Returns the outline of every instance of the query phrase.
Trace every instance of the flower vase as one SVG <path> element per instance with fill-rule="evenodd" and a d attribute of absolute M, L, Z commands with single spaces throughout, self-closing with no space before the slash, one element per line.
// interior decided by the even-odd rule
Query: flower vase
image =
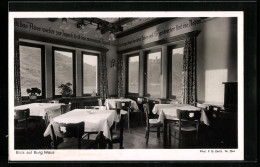
<path fill-rule="evenodd" d="M 34 100 L 32 99 L 37 99 L 37 95 L 33 94 L 32 93 L 29 97 L 29 99 Z"/>

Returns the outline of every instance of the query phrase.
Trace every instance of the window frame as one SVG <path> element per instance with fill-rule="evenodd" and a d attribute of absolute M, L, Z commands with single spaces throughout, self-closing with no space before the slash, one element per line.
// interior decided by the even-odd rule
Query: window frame
<path fill-rule="evenodd" d="M 84 94 L 84 61 L 83 63 L 84 54 L 86 54 L 92 56 L 97 56 L 97 92 L 96 92 L 98 95 L 99 91 L 99 58 L 100 54 L 91 52 L 82 51 L 81 54 L 81 59 L 82 57 L 81 61 L 82 59 L 81 63 L 82 77 L 81 75 L 82 81 L 82 96 L 89 96 L 93 95 L 91 93 L 89 94 Z"/>
<path fill-rule="evenodd" d="M 53 97 L 55 98 L 59 98 L 63 96 L 61 95 L 55 95 L 55 51 L 71 52 L 72 54 L 72 62 L 73 68 L 72 66 L 73 72 L 73 79 L 72 77 L 73 82 L 72 84 L 73 88 L 73 92 L 71 96 L 74 97 L 76 96 L 76 51 L 72 49 L 65 48 L 59 47 L 54 47 L 53 45 L 52 50 L 52 77 L 53 75 L 52 80 L 52 89 Z"/>
<path fill-rule="evenodd" d="M 148 54 L 154 53 L 156 52 L 160 52 L 161 54 L 160 72 L 160 75 L 162 75 L 162 49 L 161 47 L 159 48 L 145 51 L 144 54 L 144 75 L 145 73 L 144 78 L 144 97 L 152 98 L 154 98 L 150 96 L 152 95 L 148 94 L 147 90 L 148 91 L 147 79 L 148 65 Z M 161 91 L 160 96 L 161 96 L 162 92 Z M 156 97 L 156 98 L 160 98 L 160 97 Z M 161 82 L 160 85 L 162 84 Z"/>
<path fill-rule="evenodd" d="M 40 48 L 41 50 L 41 84 L 42 82 L 41 89 L 41 96 L 37 96 L 37 99 L 44 99 L 45 97 L 45 88 L 46 90 L 45 85 L 45 47 L 44 45 L 32 43 L 20 41 L 19 44 L 19 64 L 21 63 L 20 60 L 20 55 L 21 57 L 20 50 L 20 46 L 25 46 L 29 47 Z M 29 94 L 28 96 L 22 96 L 22 99 L 27 99 L 29 98 Z M 21 88 L 21 83 L 20 86 Z M 19 70 L 20 72 L 20 69 Z M 21 75 L 20 76 L 21 78 Z"/>
<path fill-rule="evenodd" d="M 170 99 L 174 99 L 174 96 L 172 96 L 172 66 L 173 68 L 172 63 L 172 50 L 175 49 L 182 48 L 183 46 L 183 49 L 185 45 L 184 41 L 173 45 L 168 46 L 168 82 L 167 86 L 168 88 L 167 95 L 168 93 L 167 97 Z"/>
<path fill-rule="evenodd" d="M 126 94 L 130 96 L 134 96 L 138 97 L 140 92 L 140 56 L 139 52 L 135 52 L 137 53 L 134 53 L 126 55 Z M 132 57 L 136 57 L 134 56 L 138 56 L 139 60 L 138 67 L 138 86 L 139 84 L 138 89 L 138 93 L 133 93 L 129 92 L 129 58 Z"/>

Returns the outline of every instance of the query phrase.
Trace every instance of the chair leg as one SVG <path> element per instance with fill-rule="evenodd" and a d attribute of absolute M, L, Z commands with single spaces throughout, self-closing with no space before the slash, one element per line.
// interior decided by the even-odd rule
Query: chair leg
<path fill-rule="evenodd" d="M 113 145 L 111 141 L 108 145 L 109 150 L 110 149 L 113 149 Z"/>
<path fill-rule="evenodd" d="M 169 146 L 171 146 L 171 126 L 169 124 L 169 134 L 168 132 L 169 136 L 169 140 L 168 138 L 169 142 Z"/>
<path fill-rule="evenodd" d="M 120 149 L 123 149 L 123 141 L 120 141 Z"/>
<path fill-rule="evenodd" d="M 141 120 L 141 124 L 143 127 L 143 122 L 142 111 L 140 111 Z"/>
<path fill-rule="evenodd" d="M 158 124 L 157 131 L 157 138 L 160 138 L 160 126 Z"/>
<path fill-rule="evenodd" d="M 149 136 L 149 128 L 147 132 L 146 144 L 148 144 Z"/>
<path fill-rule="evenodd" d="M 116 132 L 117 125 L 116 121 L 115 124 L 115 130 Z"/>
<path fill-rule="evenodd" d="M 182 140 L 182 136 L 180 130 L 179 133 L 178 139 L 179 138 L 178 148 L 180 148 Z"/>
<path fill-rule="evenodd" d="M 129 122 L 130 118 L 129 120 L 130 114 L 128 111 L 128 129 L 130 134 L 130 122 L 129 124 L 130 120 Z"/>

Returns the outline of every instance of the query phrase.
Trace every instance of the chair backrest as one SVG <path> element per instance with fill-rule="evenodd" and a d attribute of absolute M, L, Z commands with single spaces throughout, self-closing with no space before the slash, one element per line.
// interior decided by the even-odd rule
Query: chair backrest
<path fill-rule="evenodd" d="M 201 116 L 201 111 L 195 111 L 183 110 L 177 109 L 177 118 L 181 121 L 199 121 Z"/>
<path fill-rule="evenodd" d="M 182 110 L 178 109 L 177 110 L 177 117 L 179 120 L 179 129 L 180 133 L 182 130 L 182 126 L 186 125 L 195 127 L 194 131 L 195 129 L 197 132 L 198 133 L 200 121 L 201 114 L 201 110 L 197 111 Z"/>
<path fill-rule="evenodd" d="M 118 109 L 127 110 L 125 111 L 129 110 L 131 105 L 131 101 L 116 101 L 116 108 Z"/>
<path fill-rule="evenodd" d="M 95 106 L 86 106 L 83 108 L 88 109 L 95 109 Z"/>
<path fill-rule="evenodd" d="M 219 119 L 220 115 L 220 113 L 221 107 L 213 106 L 211 105 L 207 107 L 209 108 L 205 110 L 206 113 L 208 118 L 211 123 L 211 125 L 213 125 L 214 127 L 215 122 Z"/>
<path fill-rule="evenodd" d="M 179 101 L 175 100 L 173 100 L 169 103 L 171 104 L 178 105 L 179 103 Z"/>
<path fill-rule="evenodd" d="M 23 119 L 27 119 L 30 115 L 30 110 L 28 107 L 27 109 L 15 110 L 14 113 L 14 119 L 19 120 Z"/>
<path fill-rule="evenodd" d="M 99 99 L 101 98 L 97 99 L 98 101 L 98 105 L 100 106 L 104 106 L 105 100 L 106 99 Z"/>
<path fill-rule="evenodd" d="M 63 114 L 70 111 L 71 109 L 71 103 L 67 104 L 61 105 L 61 114 Z"/>
<path fill-rule="evenodd" d="M 84 122 L 76 123 L 69 123 L 69 124 L 53 122 L 52 124 L 53 126 L 54 132 L 56 137 L 65 138 L 70 138 L 74 137 L 77 138 L 81 138 L 83 136 L 84 132 L 84 128 L 85 124 Z"/>
<path fill-rule="evenodd" d="M 145 103 L 144 105 L 143 103 L 143 107 L 146 117 L 146 125 L 148 128 L 149 124 L 149 116 L 150 112 L 149 103 Z"/>
<path fill-rule="evenodd" d="M 49 100 L 48 103 L 59 103 L 59 100 Z"/>

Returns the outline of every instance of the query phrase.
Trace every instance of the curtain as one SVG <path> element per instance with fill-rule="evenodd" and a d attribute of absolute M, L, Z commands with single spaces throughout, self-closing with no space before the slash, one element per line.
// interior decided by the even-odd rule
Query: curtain
<path fill-rule="evenodd" d="M 105 99 L 109 97 L 108 83 L 107 74 L 106 59 L 106 52 L 102 52 L 99 61 L 100 59 L 99 65 L 100 63 L 100 88 L 99 90 L 100 98 Z"/>
<path fill-rule="evenodd" d="M 118 97 L 124 97 L 124 71 L 123 60 L 122 55 L 118 55 L 118 61 L 117 59 L 118 65 Z"/>
<path fill-rule="evenodd" d="M 14 46 L 15 50 L 14 59 L 14 104 L 16 105 L 20 105 L 22 102 L 21 93 L 20 76 L 20 63 L 19 46 L 19 42 L 20 41 L 16 40 Z"/>
<path fill-rule="evenodd" d="M 194 104 L 196 101 L 196 64 L 195 37 L 193 36 L 187 36 L 185 40 L 184 53 L 183 58 L 183 62 L 182 81 L 182 103 L 185 104 Z"/>

